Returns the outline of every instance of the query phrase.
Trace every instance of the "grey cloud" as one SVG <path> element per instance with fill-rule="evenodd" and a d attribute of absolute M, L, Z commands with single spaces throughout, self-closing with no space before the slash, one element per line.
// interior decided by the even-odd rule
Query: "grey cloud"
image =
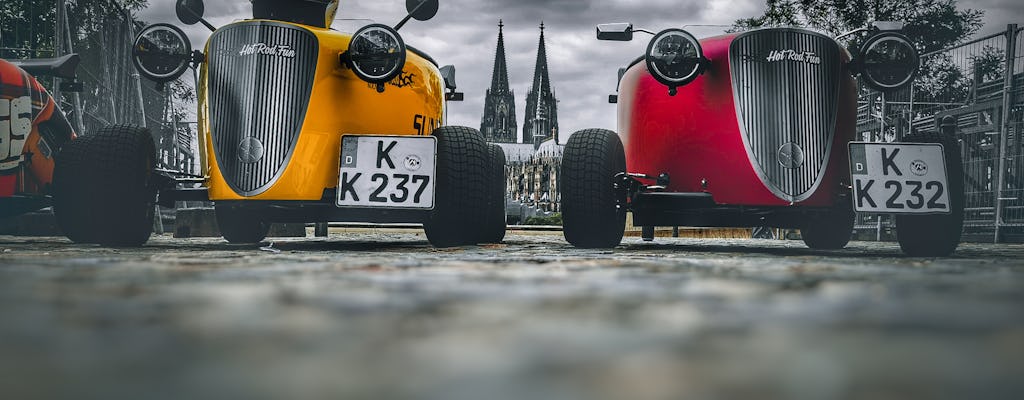
<path fill-rule="evenodd" d="M 632 42 L 598 42 L 594 36 L 594 25 L 607 22 L 629 22 L 654 30 L 696 24 L 730 24 L 737 19 L 759 15 L 764 9 L 764 0 L 716 0 L 694 1 L 664 0 L 531 0 L 509 1 L 441 0 L 439 13 L 434 19 L 426 22 L 412 21 L 401 31 L 408 43 L 429 53 L 442 64 L 456 65 L 460 91 L 466 92 L 466 102 L 449 104 L 448 124 L 478 127 L 482 113 L 484 93 L 490 84 L 499 18 L 505 21 L 506 54 L 509 65 L 510 83 L 515 90 L 520 127 L 525 109 L 525 101 L 533 76 L 540 22 L 544 20 L 548 60 L 552 83 L 559 99 L 560 135 L 564 143 L 571 132 L 590 127 L 615 128 L 615 107 L 607 103 L 607 95 L 615 91 L 617 69 L 642 54 L 647 38 L 642 34 Z M 404 16 L 404 0 L 341 0 L 338 18 L 366 18 L 393 25 Z M 960 0 L 960 6 L 987 10 L 985 33 L 1000 29 L 999 25 L 1012 21 L 1024 23 L 1022 7 L 1017 0 Z M 244 0 L 207 1 L 207 14 L 216 26 L 251 15 L 249 2 Z M 153 5 L 141 14 L 150 21 L 174 21 L 173 2 L 168 0 L 152 0 Z M 201 46 L 210 33 L 200 26 L 191 26 L 186 29 L 196 46 Z M 687 27 L 698 37 L 720 34 L 722 27 Z M 363 22 L 345 21 L 338 24 L 357 25 Z"/>

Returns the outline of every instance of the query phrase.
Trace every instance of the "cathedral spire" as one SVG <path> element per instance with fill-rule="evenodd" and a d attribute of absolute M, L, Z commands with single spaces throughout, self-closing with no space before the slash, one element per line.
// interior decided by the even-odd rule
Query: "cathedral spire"
<path fill-rule="evenodd" d="M 515 115 L 515 107 L 514 92 L 510 90 L 503 35 L 503 21 L 499 20 L 499 32 L 492 75 L 492 83 L 486 93 L 485 100 L 484 114 L 482 118 L 480 131 L 488 142 L 512 143 L 516 141 L 518 132 Z"/>
<path fill-rule="evenodd" d="M 499 33 L 495 56 L 494 67 L 492 74 L 492 81 L 490 89 L 496 92 L 509 90 L 509 85 L 508 74 L 503 36 L 503 21 L 499 19 Z"/>
<path fill-rule="evenodd" d="M 524 141 L 538 146 L 543 141 L 553 139 L 557 142 L 558 138 L 557 101 L 552 93 L 547 61 L 544 31 L 546 26 L 541 21 L 538 49 L 532 87 L 527 96 L 527 103 L 526 118 L 524 122 Z"/>

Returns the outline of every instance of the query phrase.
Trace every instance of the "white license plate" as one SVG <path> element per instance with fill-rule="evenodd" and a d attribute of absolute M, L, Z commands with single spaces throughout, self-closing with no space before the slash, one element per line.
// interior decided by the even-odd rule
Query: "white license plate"
<path fill-rule="evenodd" d="M 432 209 L 434 203 L 436 146 L 436 138 L 429 136 L 388 136 L 344 135 L 342 141 L 339 180 L 336 202 L 337 207 L 399 208 Z"/>
<path fill-rule="evenodd" d="M 853 142 L 849 144 L 854 204 L 856 210 L 860 212 L 899 213 L 950 213 L 949 190 L 943 148 L 941 144 L 923 143 L 875 143 Z"/>

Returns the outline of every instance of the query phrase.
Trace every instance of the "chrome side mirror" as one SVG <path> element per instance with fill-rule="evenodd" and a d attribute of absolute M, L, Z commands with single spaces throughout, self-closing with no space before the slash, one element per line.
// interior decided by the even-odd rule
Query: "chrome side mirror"
<path fill-rule="evenodd" d="M 597 40 L 620 41 L 632 41 L 634 29 L 632 23 L 610 23 L 608 24 L 601 24 L 597 26 L 596 30 Z"/>

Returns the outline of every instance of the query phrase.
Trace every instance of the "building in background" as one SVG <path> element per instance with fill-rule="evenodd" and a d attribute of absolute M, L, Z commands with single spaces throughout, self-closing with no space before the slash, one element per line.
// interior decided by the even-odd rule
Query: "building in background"
<path fill-rule="evenodd" d="M 527 109 L 521 141 L 517 141 L 517 136 L 513 93 L 508 84 L 508 66 L 506 62 L 503 35 L 503 24 L 499 22 L 499 35 L 491 87 L 486 93 L 484 115 L 481 122 L 481 132 L 487 141 L 499 145 L 506 155 L 506 169 L 507 211 L 510 223 L 520 223 L 532 216 L 547 215 L 560 210 L 558 180 L 561 158 L 564 146 L 558 143 L 557 101 L 551 88 L 545 49 L 544 27 L 542 23 L 532 86 L 527 99 Z"/>

